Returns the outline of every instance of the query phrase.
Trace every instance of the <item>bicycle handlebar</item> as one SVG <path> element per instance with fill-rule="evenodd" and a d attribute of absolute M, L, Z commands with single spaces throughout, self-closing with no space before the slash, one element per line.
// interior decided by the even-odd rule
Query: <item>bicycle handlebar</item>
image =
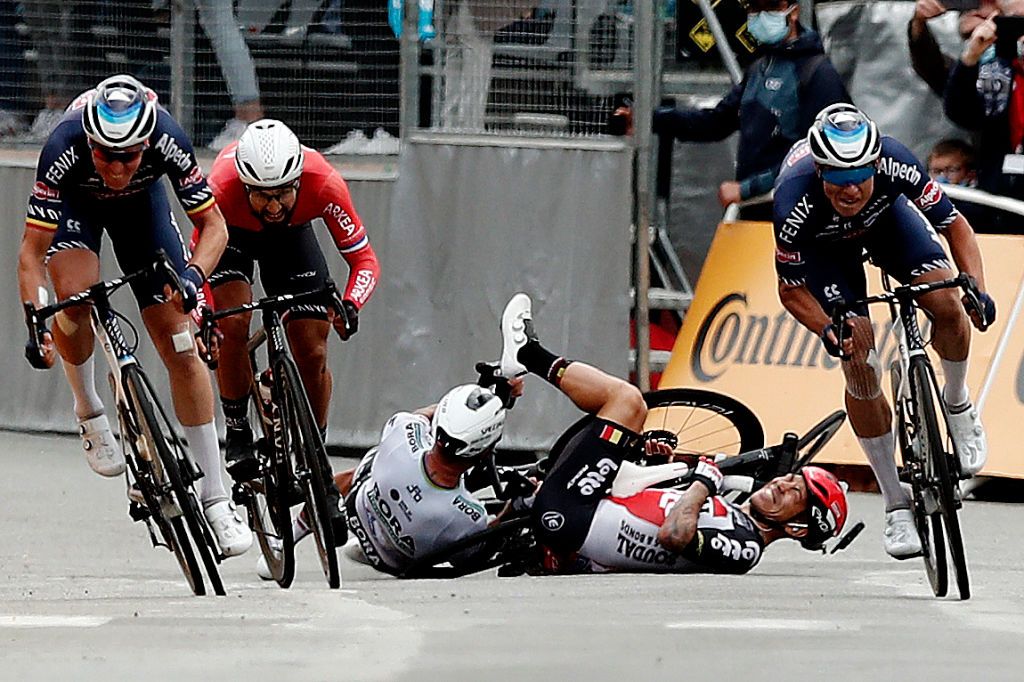
<path fill-rule="evenodd" d="M 38 369 L 46 369 L 40 348 L 44 334 L 49 333 L 45 323 L 50 318 L 69 307 L 96 302 L 99 299 L 105 299 L 119 289 L 136 279 L 152 274 L 164 275 L 174 291 L 182 292 L 180 279 L 164 250 L 159 249 L 153 264 L 129 274 L 110 280 L 99 282 L 80 292 L 55 303 L 37 308 L 31 301 L 22 302 L 29 336 L 25 352 L 30 365 Z"/>
<path fill-rule="evenodd" d="M 843 342 L 846 335 L 846 322 L 850 313 L 863 306 L 881 303 L 905 305 L 930 292 L 942 289 L 960 288 L 964 291 L 965 305 L 978 314 L 982 322 L 979 330 L 984 331 L 991 323 L 986 317 L 975 278 L 968 274 L 962 272 L 955 277 L 934 282 L 902 285 L 881 294 L 865 297 L 848 303 L 841 299 L 834 305 L 831 316 L 832 323 L 837 330 L 840 359 L 846 360 L 850 358 L 843 350 Z"/>
<path fill-rule="evenodd" d="M 203 308 L 200 334 L 205 350 L 201 355 L 204 362 L 212 369 L 216 369 L 218 363 L 214 360 L 211 348 L 211 342 L 218 320 L 235 315 L 258 310 L 282 312 L 300 303 L 314 301 L 325 302 L 333 311 L 344 320 L 345 333 L 350 337 L 352 329 L 352 323 L 336 285 L 333 280 L 328 280 L 324 287 L 296 294 L 283 294 L 267 297 L 231 308 L 215 311 L 209 308 Z"/>

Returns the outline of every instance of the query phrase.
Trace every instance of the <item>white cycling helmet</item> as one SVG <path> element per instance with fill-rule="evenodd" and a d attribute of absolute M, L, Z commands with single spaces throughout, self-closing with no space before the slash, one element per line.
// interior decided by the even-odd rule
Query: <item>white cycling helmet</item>
<path fill-rule="evenodd" d="M 121 74 L 104 79 L 88 96 L 82 121 L 85 133 L 94 142 L 107 148 L 122 149 L 140 144 L 149 139 L 155 129 L 157 117 L 157 95 L 132 76 Z"/>
<path fill-rule="evenodd" d="M 303 150 L 297 137 L 283 122 L 272 119 L 261 119 L 250 124 L 240 137 L 235 152 L 235 164 L 239 178 L 244 184 L 264 188 L 276 187 L 288 184 L 296 180 L 301 176 L 303 167 Z"/>
<path fill-rule="evenodd" d="M 881 151 L 881 139 L 875 123 L 856 107 L 850 104 L 838 103 L 824 108 L 816 117 L 808 132 L 808 141 L 812 156 L 817 164 L 840 169 L 868 166 L 879 158 Z"/>
<path fill-rule="evenodd" d="M 440 442 L 448 453 L 460 458 L 470 459 L 480 455 L 500 440 L 503 432 L 506 411 L 502 402 L 492 391 L 474 384 L 456 386 L 446 394 L 438 404 L 432 422 L 432 432 L 436 442 Z"/>

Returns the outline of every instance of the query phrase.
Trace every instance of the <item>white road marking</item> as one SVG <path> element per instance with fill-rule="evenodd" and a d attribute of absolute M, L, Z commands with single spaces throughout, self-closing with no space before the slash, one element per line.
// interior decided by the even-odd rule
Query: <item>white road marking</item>
<path fill-rule="evenodd" d="M 746 630 L 814 631 L 859 630 L 860 626 L 855 624 L 819 620 L 755 618 L 745 619 L 715 620 L 698 620 L 666 623 L 665 627 L 669 629 L 687 629 Z"/>
<path fill-rule="evenodd" d="M 0 614 L 0 627 L 13 628 L 74 628 L 95 627 L 103 625 L 110 621 L 111 617 L 97 616 L 50 615 L 22 615 Z"/>

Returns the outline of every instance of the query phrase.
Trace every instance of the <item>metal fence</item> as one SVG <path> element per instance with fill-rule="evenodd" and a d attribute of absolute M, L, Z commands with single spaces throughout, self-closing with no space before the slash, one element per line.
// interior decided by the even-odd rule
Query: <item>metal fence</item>
<path fill-rule="evenodd" d="M 240 133 L 244 122 L 263 114 L 284 119 L 311 145 L 339 153 L 396 152 L 399 129 L 401 0 L 0 0 L 0 143 L 40 143 L 73 97 L 111 73 L 130 72 L 152 87 L 180 117 L 198 145 L 217 148 Z M 417 51 L 419 95 L 413 125 L 423 129 L 480 133 L 588 136 L 602 133 L 615 93 L 635 90 L 634 0 L 420 0 L 424 32 Z M 675 3 L 669 2 L 659 25 L 664 29 L 665 61 L 671 64 L 675 55 Z"/>

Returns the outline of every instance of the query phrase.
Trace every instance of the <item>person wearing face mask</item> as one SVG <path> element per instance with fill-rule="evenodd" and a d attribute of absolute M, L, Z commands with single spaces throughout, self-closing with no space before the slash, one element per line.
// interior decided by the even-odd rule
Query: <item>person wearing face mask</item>
<path fill-rule="evenodd" d="M 1021 56 L 1023 43 L 1019 41 L 1016 56 L 996 55 L 997 15 L 1024 15 L 1024 2 L 1000 2 L 1000 11 L 989 16 L 973 30 L 958 60 L 953 64 L 944 94 L 944 111 L 951 121 L 964 128 L 977 133 L 977 188 L 990 193 L 1024 200 L 1024 60 Z M 987 230 L 1009 233 L 1024 233 L 1024 220 L 1019 215 L 999 214 Z"/>
<path fill-rule="evenodd" d="M 719 187 L 719 199 L 723 207 L 770 191 L 782 161 L 791 145 L 802 137 L 817 112 L 829 104 L 852 101 L 834 67 L 825 54 L 818 34 L 799 24 L 800 5 L 788 0 L 750 0 L 747 29 L 760 45 L 761 56 L 748 67 L 743 78 L 715 107 L 708 109 L 661 107 L 654 112 L 654 132 L 659 135 L 669 135 L 682 142 L 706 142 L 722 140 L 739 129 L 735 180 L 722 182 Z"/>

